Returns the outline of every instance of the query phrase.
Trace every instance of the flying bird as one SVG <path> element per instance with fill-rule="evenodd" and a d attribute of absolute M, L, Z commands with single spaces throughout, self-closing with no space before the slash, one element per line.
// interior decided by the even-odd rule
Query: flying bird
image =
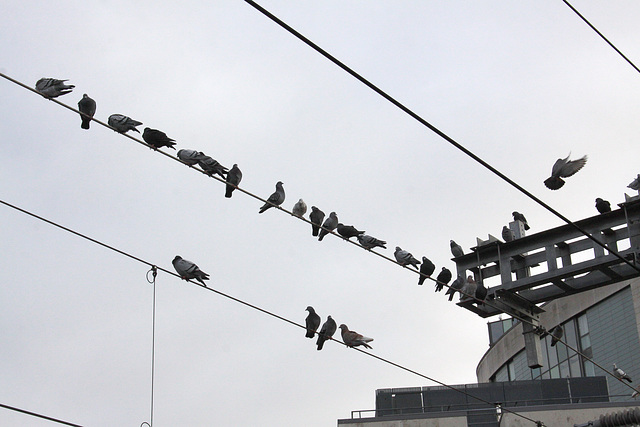
<path fill-rule="evenodd" d="M 418 281 L 418 285 L 423 285 L 423 284 L 427 277 L 431 277 L 435 269 L 435 265 L 427 258 L 423 256 L 422 259 L 422 263 L 420 267 L 420 272 L 421 274 Z"/>
<path fill-rule="evenodd" d="M 96 102 L 85 93 L 82 98 L 78 103 L 78 109 L 80 113 L 81 119 L 81 129 L 89 129 L 91 120 L 95 114 L 96 110 Z"/>
<path fill-rule="evenodd" d="M 177 151 L 177 157 L 188 165 L 192 166 L 198 164 L 199 162 L 207 157 L 204 153 L 195 150 L 189 149 L 182 149 Z"/>
<path fill-rule="evenodd" d="M 512 214 L 515 221 L 521 221 L 523 224 L 525 230 L 529 230 L 530 228 L 526 219 L 524 215 L 516 211 L 515 210 Z"/>
<path fill-rule="evenodd" d="M 614 368 L 613 372 L 616 377 L 617 378 L 621 380 L 625 380 L 629 382 L 630 383 L 632 382 L 631 378 L 621 369 L 617 367 L 615 363 L 614 362 L 613 367 Z"/>
<path fill-rule="evenodd" d="M 627 187 L 633 190 L 639 191 L 640 189 L 640 175 L 638 175 Z"/>
<path fill-rule="evenodd" d="M 563 186 L 565 182 L 562 178 L 566 178 L 573 175 L 583 168 L 587 161 L 587 157 L 586 155 L 577 160 L 569 161 L 570 154 L 566 158 L 557 160 L 552 168 L 551 176 L 544 181 L 546 187 L 552 190 L 558 190 Z"/>
<path fill-rule="evenodd" d="M 306 309 L 309 313 L 305 320 L 306 328 L 306 333 L 305 337 L 309 338 L 313 338 L 320 325 L 321 320 L 320 316 L 316 314 L 315 310 L 310 305 Z"/>
<path fill-rule="evenodd" d="M 209 156 L 203 154 L 205 153 L 200 153 L 203 157 L 198 163 L 205 173 L 210 176 L 217 174 L 224 178 L 228 170 L 228 169 Z"/>
<path fill-rule="evenodd" d="M 118 132 L 121 133 L 125 133 L 130 130 L 140 133 L 135 127 L 144 123 L 134 120 L 127 116 L 119 114 L 111 114 L 108 119 L 108 124 Z"/>
<path fill-rule="evenodd" d="M 365 231 L 360 231 L 355 228 L 355 227 L 350 225 L 346 226 L 342 223 L 338 223 L 336 229 L 338 233 L 339 234 L 343 237 L 348 240 L 352 237 L 355 237 L 361 235 L 365 233 Z"/>
<path fill-rule="evenodd" d="M 420 264 L 420 261 L 413 257 L 413 255 L 407 251 L 403 250 L 399 247 L 395 248 L 394 256 L 398 263 L 403 266 L 411 265 L 417 269 L 418 269 L 418 264 Z"/>
<path fill-rule="evenodd" d="M 231 198 L 233 192 L 238 186 L 242 179 L 242 173 L 237 164 L 234 164 L 232 168 L 228 172 L 226 178 L 226 187 L 225 198 Z"/>
<path fill-rule="evenodd" d="M 386 241 L 383 241 L 371 236 L 365 234 L 361 234 L 356 236 L 359 243 L 366 249 L 370 250 L 376 247 L 380 247 L 386 249 Z"/>
<path fill-rule="evenodd" d="M 190 261 L 184 259 L 180 256 L 176 255 L 172 262 L 174 268 L 181 278 L 185 280 L 190 279 L 195 279 L 199 281 L 205 288 L 206 286 L 204 280 L 209 280 L 209 275 L 206 273 L 200 270 L 198 266 L 194 263 Z"/>
<path fill-rule="evenodd" d="M 63 95 L 70 93 L 75 86 L 73 85 L 66 85 L 64 82 L 68 81 L 68 79 L 61 80 L 52 78 L 40 78 L 36 83 L 35 87 L 36 91 L 40 93 L 44 97 L 48 99 L 54 98 Z"/>
<path fill-rule="evenodd" d="M 505 226 L 503 226 L 502 233 L 502 237 L 505 242 L 510 242 L 514 240 L 515 240 L 515 234 L 509 227 Z"/>
<path fill-rule="evenodd" d="M 164 146 L 174 149 L 175 141 L 167 136 L 165 133 L 159 130 L 148 128 L 144 129 L 142 136 L 143 140 L 155 150 Z"/>
<path fill-rule="evenodd" d="M 436 279 L 435 292 L 440 292 L 443 288 L 446 284 L 447 285 L 452 278 L 452 274 L 450 270 L 445 267 L 442 267 L 441 271 L 438 275 Z"/>
<path fill-rule="evenodd" d="M 336 228 L 339 222 L 336 212 L 331 212 L 328 218 L 324 222 L 319 232 L 318 239 L 320 241 L 322 241 L 324 237 Z"/>
<path fill-rule="evenodd" d="M 462 247 L 453 240 L 450 240 L 450 244 L 451 252 L 454 257 L 455 258 L 462 257 L 464 254 Z"/>
<path fill-rule="evenodd" d="M 345 324 L 341 324 L 340 326 L 342 338 L 343 342 L 349 347 L 354 347 L 362 345 L 366 348 L 371 349 L 372 347 L 366 343 L 373 341 L 373 338 L 366 337 L 354 331 L 350 331 Z"/>
<path fill-rule="evenodd" d="M 448 301 L 452 301 L 454 296 L 455 296 L 456 291 L 460 291 L 464 286 L 465 284 L 465 280 L 462 276 L 458 276 L 447 290 L 444 296 L 449 295 L 449 297 Z"/>
<path fill-rule="evenodd" d="M 551 338 L 551 344 L 550 344 L 552 347 L 556 345 L 562 338 L 564 333 L 562 328 L 561 325 L 557 325 L 557 326 L 553 328 L 550 332 Z"/>
<path fill-rule="evenodd" d="M 292 211 L 294 215 L 302 218 L 306 212 L 307 210 L 307 206 L 303 199 L 299 199 L 299 201 L 293 206 Z"/>
<path fill-rule="evenodd" d="M 337 327 L 336 323 L 329 314 L 329 316 L 325 322 L 322 326 L 318 335 L 318 338 L 316 343 L 318 351 L 322 350 L 325 341 L 330 340 L 336 331 Z"/>
<path fill-rule="evenodd" d="M 274 206 L 279 206 L 284 202 L 285 198 L 285 194 L 282 181 L 278 181 L 276 184 L 276 188 L 275 192 L 271 194 L 264 205 L 260 208 L 259 213 L 263 213 L 268 209 Z"/>
<path fill-rule="evenodd" d="M 595 206 L 599 213 L 603 213 L 610 212 L 611 210 L 610 202 L 606 201 L 601 198 L 596 198 L 595 201 Z"/>
<path fill-rule="evenodd" d="M 312 206 L 312 210 L 309 216 L 309 218 L 312 224 L 312 236 L 318 236 L 323 220 L 325 216 L 324 212 L 323 212 L 315 206 Z"/>

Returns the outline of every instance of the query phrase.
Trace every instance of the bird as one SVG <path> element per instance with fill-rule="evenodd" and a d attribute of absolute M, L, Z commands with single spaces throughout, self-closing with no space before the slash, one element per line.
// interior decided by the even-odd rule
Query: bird
<path fill-rule="evenodd" d="M 635 389 L 631 396 L 632 398 L 636 398 L 640 395 L 640 391 L 636 390 Z"/>
<path fill-rule="evenodd" d="M 613 365 L 613 372 L 616 378 L 620 379 L 621 380 L 625 380 L 629 382 L 630 383 L 632 382 L 631 378 L 621 369 L 617 367 L 615 363 Z"/>
<path fill-rule="evenodd" d="M 640 175 L 638 175 L 627 187 L 633 190 L 637 190 L 636 191 L 640 190 Z"/>
<path fill-rule="evenodd" d="M 336 331 L 337 327 L 336 323 L 329 314 L 327 319 L 322 326 L 318 334 L 318 338 L 316 343 L 318 351 L 322 350 L 325 341 L 330 340 Z"/>
<path fill-rule="evenodd" d="M 359 243 L 366 249 L 370 250 L 376 247 L 380 247 L 386 249 L 386 242 L 369 235 L 362 234 L 356 236 Z"/>
<path fill-rule="evenodd" d="M 507 226 L 503 226 L 502 233 L 502 237 L 505 242 L 509 242 L 515 240 L 515 235 L 513 231 L 508 227 Z"/>
<path fill-rule="evenodd" d="M 454 257 L 455 258 L 462 257 L 464 254 L 462 247 L 453 240 L 450 240 L 450 244 L 451 252 Z"/>
<path fill-rule="evenodd" d="M 198 162 L 202 160 L 207 157 L 204 153 L 195 150 L 189 149 L 182 149 L 177 151 L 177 157 L 188 165 L 192 166 L 198 164 Z"/>
<path fill-rule="evenodd" d="M 164 146 L 174 149 L 175 141 L 167 136 L 165 133 L 159 130 L 153 129 L 146 127 L 143 132 L 142 137 L 147 144 L 151 146 L 151 148 L 156 150 Z"/>
<path fill-rule="evenodd" d="M 469 275 L 463 285 L 462 289 L 460 289 L 460 299 L 475 298 L 477 287 L 477 283 L 473 276 Z"/>
<path fill-rule="evenodd" d="M 108 124 L 118 132 L 121 133 L 125 133 L 130 130 L 140 133 L 135 127 L 144 123 L 131 119 L 130 117 L 120 114 L 111 114 L 108 119 Z"/>
<path fill-rule="evenodd" d="M 399 247 L 395 248 L 394 256 L 398 263 L 403 266 L 411 265 L 417 269 L 418 269 L 418 264 L 420 264 L 420 261 L 413 257 L 413 255 L 407 251 L 403 250 Z"/>
<path fill-rule="evenodd" d="M 475 294 L 475 298 L 478 302 L 482 303 L 484 302 L 486 298 L 488 293 L 488 289 L 484 286 L 482 281 L 478 281 L 480 282 L 477 282 L 477 288 Z"/>
<path fill-rule="evenodd" d="M 441 271 L 438 275 L 436 279 L 435 292 L 440 292 L 443 288 L 446 284 L 447 285 L 452 278 L 452 274 L 450 270 L 445 267 L 442 267 Z"/>
<path fill-rule="evenodd" d="M 552 168 L 551 176 L 544 181 L 546 187 L 552 190 L 558 190 L 563 186 L 565 182 L 562 178 L 566 178 L 573 175 L 583 168 L 587 161 L 587 157 L 586 155 L 576 160 L 569 161 L 570 153 L 565 159 L 558 159 L 554 164 Z"/>
<path fill-rule="evenodd" d="M 212 176 L 218 174 L 224 179 L 228 169 L 209 156 L 203 154 L 205 153 L 200 153 L 203 157 L 199 160 L 198 164 L 203 170 L 207 175 Z"/>
<path fill-rule="evenodd" d="M 282 181 L 278 181 L 276 184 L 276 188 L 275 192 L 271 194 L 264 205 L 260 208 L 259 213 L 263 213 L 268 209 L 274 206 L 279 206 L 284 202 L 285 198 L 285 194 Z"/>
<path fill-rule="evenodd" d="M 553 328 L 550 332 L 551 338 L 551 344 L 549 344 L 553 347 L 554 346 L 562 339 L 563 335 L 563 329 L 561 325 L 557 325 L 557 326 Z"/>
<path fill-rule="evenodd" d="M 75 87 L 74 85 L 66 85 L 64 82 L 68 81 L 68 79 L 63 80 L 51 78 L 40 78 L 36 83 L 35 87 L 36 91 L 40 93 L 44 98 L 51 99 L 63 95 L 70 93 Z"/>
<path fill-rule="evenodd" d="M 435 266 L 432 261 L 431 261 L 423 255 L 422 259 L 422 263 L 420 267 L 420 272 L 421 274 L 418 281 L 418 285 L 423 285 L 423 284 L 427 277 L 430 277 L 433 273 L 435 269 Z"/>
<path fill-rule="evenodd" d="M 514 221 L 521 221 L 523 224 L 525 230 L 529 230 L 530 228 L 526 219 L 524 215 L 516 211 L 512 212 L 512 214 Z"/>
<path fill-rule="evenodd" d="M 325 214 L 320 209 L 315 206 L 312 206 L 312 210 L 309 216 L 309 218 L 312 224 L 312 236 L 316 237 L 319 233 Z"/>
<path fill-rule="evenodd" d="M 237 164 L 234 164 L 232 168 L 227 172 L 226 180 L 226 184 L 225 197 L 227 198 L 231 198 L 233 192 L 238 186 L 242 179 L 242 173 Z"/>
<path fill-rule="evenodd" d="M 176 271 L 180 276 L 184 280 L 191 279 L 195 279 L 199 281 L 205 288 L 206 286 L 204 280 L 209 280 L 209 275 L 206 273 L 200 270 L 198 266 L 194 263 L 190 261 L 184 259 L 178 255 L 176 255 L 172 262 L 173 265 Z"/>
<path fill-rule="evenodd" d="M 81 119 L 81 129 L 89 129 L 91 120 L 95 114 L 96 110 L 96 102 L 85 93 L 82 98 L 78 103 L 78 109 L 80 113 Z"/>
<path fill-rule="evenodd" d="M 595 201 L 595 206 L 599 213 L 603 213 L 610 212 L 611 210 L 610 202 L 606 201 L 601 198 L 596 198 Z"/>
<path fill-rule="evenodd" d="M 324 237 L 336 228 L 339 222 L 336 212 L 331 212 L 328 218 L 323 223 L 318 235 L 318 241 L 322 241 Z"/>
<path fill-rule="evenodd" d="M 306 328 L 306 333 L 305 337 L 309 338 L 313 338 L 317 330 L 320 325 L 321 319 L 319 315 L 315 311 L 313 307 L 309 306 L 306 309 L 309 313 L 305 320 Z"/>
<path fill-rule="evenodd" d="M 350 225 L 346 226 L 342 223 L 338 223 L 336 229 L 338 233 L 339 234 L 343 237 L 348 240 L 352 237 L 355 237 L 361 235 L 365 233 L 365 231 L 360 231 L 355 228 L 355 227 Z"/>
<path fill-rule="evenodd" d="M 449 301 L 452 301 L 454 296 L 455 296 L 455 293 L 463 288 L 465 284 L 465 280 L 462 276 L 458 276 L 454 281 L 446 292 L 444 296 L 449 295 Z"/>
<path fill-rule="evenodd" d="M 307 210 L 307 206 L 305 202 L 300 198 L 298 202 L 293 206 L 292 211 L 293 214 L 301 218 L 303 217 Z"/>
<path fill-rule="evenodd" d="M 354 331 L 350 331 L 345 324 L 341 324 L 340 326 L 342 338 L 343 342 L 349 347 L 364 346 L 365 348 L 372 349 L 372 347 L 366 343 L 373 341 L 373 338 L 366 337 Z"/>

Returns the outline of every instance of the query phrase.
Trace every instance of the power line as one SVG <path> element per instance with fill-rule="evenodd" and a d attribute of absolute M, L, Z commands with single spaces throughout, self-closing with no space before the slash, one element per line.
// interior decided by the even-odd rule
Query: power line
<path fill-rule="evenodd" d="M 0 407 L 1 407 L 18 412 L 26 414 L 32 416 L 44 419 L 68 426 L 78 427 L 82 427 L 81 425 L 72 423 L 55 418 L 47 416 L 37 413 L 18 408 L 0 403 Z"/>
<path fill-rule="evenodd" d="M 640 73 L 640 69 L 628 58 L 611 42 L 594 26 L 575 8 L 566 0 L 561 0 L 574 12 L 592 29 L 608 44 L 624 59 L 638 72 Z"/>
<path fill-rule="evenodd" d="M 151 267 L 152 270 L 156 269 L 171 275 L 182 279 L 178 274 L 165 269 L 133 255 L 80 233 L 62 225 L 2 200 L 0 200 L 0 203 L 6 206 L 68 232 L 113 251 Z M 355 350 L 388 364 L 453 390 L 490 405 L 496 404 L 473 395 L 465 391 L 454 387 L 411 369 L 382 357 L 362 350 L 355 347 L 351 347 Z M 273 317 L 300 328 L 306 330 L 306 326 L 286 318 L 275 313 L 225 293 L 209 287 L 204 286 L 189 279 L 183 279 L 190 283 L 199 287 L 207 290 Z M 515 415 L 539 425 L 540 422 L 516 412 L 503 407 L 502 409 Z M 344 342 L 334 338 L 330 339 L 348 347 Z M 154 294 L 154 304 L 155 302 L 155 292 Z M 315 335 L 319 334 L 316 330 Z"/>
<path fill-rule="evenodd" d="M 640 268 L 626 259 L 593 236 L 546 203 L 534 195 L 478 156 L 440 130 L 403 104 L 339 60 L 267 10 L 252 0 L 244 0 L 250 5 L 286 30 L 335 64 L 394 105 L 417 121 L 435 133 L 443 139 L 509 184 L 550 212 L 577 230 L 595 243 L 608 251 L 620 260 L 640 273 Z"/>

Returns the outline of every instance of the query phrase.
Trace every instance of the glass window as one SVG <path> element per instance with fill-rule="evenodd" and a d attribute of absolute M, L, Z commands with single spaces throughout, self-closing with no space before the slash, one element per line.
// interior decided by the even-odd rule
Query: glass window
<path fill-rule="evenodd" d="M 586 349 L 591 347 L 591 343 L 589 334 L 585 335 L 580 338 L 581 342 L 581 347 L 582 349 Z"/>
<path fill-rule="evenodd" d="M 541 368 L 533 368 L 532 370 L 531 368 L 532 379 L 540 379 L 537 377 L 539 377 L 542 371 Z"/>
<path fill-rule="evenodd" d="M 560 378 L 560 374 L 559 367 L 557 366 L 552 367 L 549 372 L 551 378 Z"/>
<path fill-rule="evenodd" d="M 551 347 L 550 344 L 550 336 L 545 337 L 545 344 L 548 350 L 549 366 L 552 367 L 558 364 L 558 355 L 556 351 L 557 345 L 555 347 Z"/>
<path fill-rule="evenodd" d="M 584 364 L 585 376 L 589 377 L 594 376 L 595 376 L 595 365 L 591 362 L 585 359 Z"/>
<path fill-rule="evenodd" d="M 578 323 L 579 331 L 581 336 L 588 334 L 589 332 L 588 324 L 586 314 L 584 314 L 578 317 Z"/>
<path fill-rule="evenodd" d="M 576 354 L 569 359 L 569 360 L 571 375 L 573 377 L 581 377 L 579 358 Z"/>
<path fill-rule="evenodd" d="M 513 381 L 517 379 L 516 378 L 514 363 L 513 360 L 508 363 L 508 365 L 509 381 Z"/>
<path fill-rule="evenodd" d="M 570 361 L 566 360 L 559 365 L 560 369 L 560 374 L 561 378 L 566 378 L 572 376 L 570 375 L 569 366 L 569 362 Z"/>
<path fill-rule="evenodd" d="M 568 359 L 568 357 L 567 348 L 565 344 L 561 342 L 558 342 L 555 346 L 558 356 L 558 360 L 561 361 Z"/>
<path fill-rule="evenodd" d="M 565 324 L 564 329 L 564 335 L 563 339 L 569 346 L 579 350 L 576 334 L 576 323 L 572 320 Z M 575 353 L 572 349 L 567 349 L 569 357 L 573 356 Z"/>

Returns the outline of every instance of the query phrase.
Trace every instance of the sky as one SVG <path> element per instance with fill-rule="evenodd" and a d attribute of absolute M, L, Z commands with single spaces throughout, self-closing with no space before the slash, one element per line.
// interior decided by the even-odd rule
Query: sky
<path fill-rule="evenodd" d="M 176 139 L 177 147 L 201 150 L 229 168 L 237 162 L 244 175 L 241 187 L 266 199 L 282 180 L 289 210 L 299 198 L 388 243 L 387 256 L 398 246 L 454 270 L 448 240 L 455 239 L 467 252 L 490 233 L 498 237 L 515 209 L 525 214 L 534 234 L 563 224 L 560 220 L 240 0 L 160 2 L 7 1 L 0 16 L 0 72 L 33 87 L 40 77 L 68 78 L 75 90 L 57 99 L 74 107 L 85 92 L 96 101 L 99 121 L 114 113 L 125 114 Z M 259 216 L 260 201 L 239 192 L 224 199 L 224 185 L 95 123 L 82 131 L 79 116 L 5 79 L 0 79 L 0 199 L 169 270 L 175 254 L 191 260 L 211 276 L 208 286 L 302 324 L 307 306 L 373 339 L 373 353 L 447 384 L 474 383 L 477 363 L 488 348 L 487 321 L 449 301 L 428 282 L 418 287 L 417 275 L 331 235 L 318 243 L 309 225 L 273 208 Z M 561 1 L 462 0 L 387 2 L 375 0 L 296 2 L 261 0 L 261 5 L 573 221 L 595 215 L 594 198 L 620 203 L 637 173 L 640 75 Z M 93 426 L 136 425 L 150 421 L 153 287 L 146 281 L 147 266 L 0 204 L 0 334 L 0 403 L 80 424 Z M 330 341 L 320 353 L 299 328 L 160 271 L 156 281 L 154 426 L 194 425 L 329 426 L 357 411 L 375 408 L 375 389 L 437 384 Z M 572 4 L 633 61 L 640 62 L 640 3 L 633 1 L 574 0 Z M 556 158 L 589 155 L 587 165 L 555 193 L 543 187 Z M 0 408 L 1 425 L 49 426 L 50 422 Z"/>

